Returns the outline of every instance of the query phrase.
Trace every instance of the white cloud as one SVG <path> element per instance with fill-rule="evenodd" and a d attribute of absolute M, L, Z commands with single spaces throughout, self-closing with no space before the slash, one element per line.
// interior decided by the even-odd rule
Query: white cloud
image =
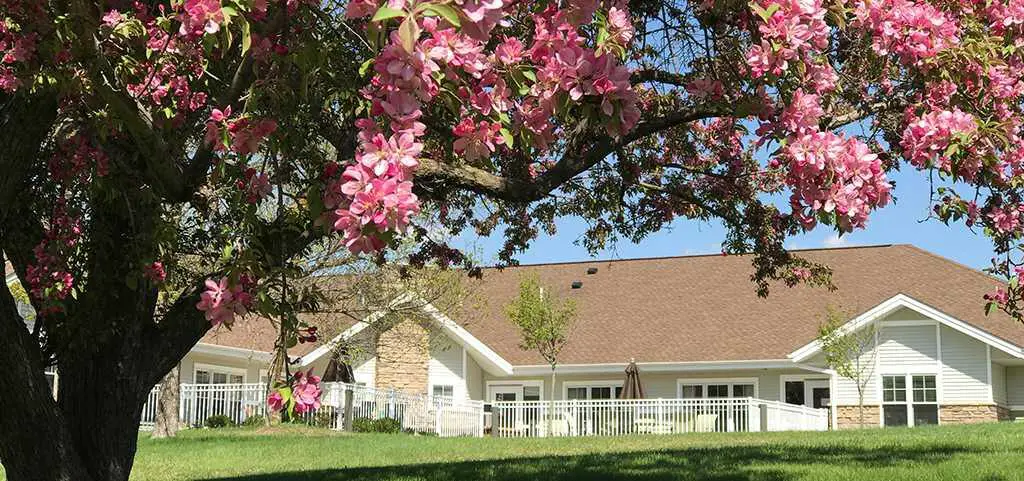
<path fill-rule="evenodd" d="M 848 245 L 848 237 L 840 237 L 839 234 L 833 234 L 824 239 L 823 244 L 824 247 L 829 248 L 843 247 Z"/>

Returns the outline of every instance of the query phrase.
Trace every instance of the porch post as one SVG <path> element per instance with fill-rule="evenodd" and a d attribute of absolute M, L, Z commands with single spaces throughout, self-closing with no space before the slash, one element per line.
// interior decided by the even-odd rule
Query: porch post
<path fill-rule="evenodd" d="M 344 383 L 344 395 L 343 430 L 351 433 L 354 416 L 354 394 L 352 386 Z"/>
<path fill-rule="evenodd" d="M 837 421 L 838 421 L 837 404 L 837 380 L 836 373 L 830 369 L 829 376 L 829 411 L 830 421 L 829 426 L 830 430 L 838 430 L 838 426 Z"/>

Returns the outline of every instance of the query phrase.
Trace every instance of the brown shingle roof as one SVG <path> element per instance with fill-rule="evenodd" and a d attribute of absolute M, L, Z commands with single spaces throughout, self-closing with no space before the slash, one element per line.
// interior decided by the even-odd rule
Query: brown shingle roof
<path fill-rule="evenodd" d="M 880 246 L 799 251 L 799 255 L 833 268 L 836 293 L 820 288 L 775 286 L 768 298 L 759 298 L 750 279 L 752 269 L 750 256 L 702 256 L 548 264 L 486 270 L 478 288 L 486 304 L 466 329 L 514 365 L 544 364 L 537 354 L 519 349 L 519 334 L 506 318 L 503 309 L 517 294 L 519 277 L 526 272 L 536 272 L 544 284 L 577 302 L 577 320 L 559 360 L 560 364 L 623 363 L 632 358 L 646 362 L 672 362 L 783 359 L 793 351 L 813 340 L 830 304 L 840 306 L 855 316 L 901 293 L 1013 343 L 1024 346 L 1024 328 L 1000 312 L 985 317 L 983 295 L 999 285 L 998 281 L 980 272 L 909 245 Z M 583 281 L 582 289 L 570 289 L 572 281 Z M 585 274 L 593 266 L 599 270 L 595 275 Z"/>
<path fill-rule="evenodd" d="M 1017 345 L 1024 345 L 1024 328 L 999 311 L 985 317 L 983 295 L 1000 285 L 999 281 L 973 269 L 907 244 L 798 251 L 799 256 L 831 266 L 838 291 L 830 292 L 822 288 L 774 286 L 768 298 L 758 298 L 751 277 L 750 257 L 717 255 L 545 264 L 485 270 L 483 279 L 474 283 L 481 302 L 466 329 L 513 365 L 536 365 L 544 363 L 535 353 L 519 349 L 519 335 L 505 316 L 504 307 L 517 295 L 519 279 L 524 272 L 536 272 L 544 284 L 577 302 L 577 320 L 559 360 L 560 364 L 625 363 L 631 358 L 644 362 L 671 362 L 781 359 L 814 339 L 830 303 L 857 315 L 901 293 Z M 276 330 L 267 319 L 248 317 L 230 329 L 212 330 L 201 342 L 266 351 L 272 351 Z M 292 355 L 302 355 L 316 346 L 302 344 L 291 351 Z M 570 289 L 572 281 L 583 281 L 582 289 Z M 599 269 L 595 275 L 585 273 L 592 267 Z"/>

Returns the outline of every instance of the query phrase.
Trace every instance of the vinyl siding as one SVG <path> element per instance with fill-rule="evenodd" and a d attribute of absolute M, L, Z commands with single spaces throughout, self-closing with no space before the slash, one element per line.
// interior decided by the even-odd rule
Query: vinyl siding
<path fill-rule="evenodd" d="M 208 366 L 215 370 L 219 367 L 234 374 L 236 369 L 244 372 L 244 383 L 258 383 L 260 379 L 260 370 L 268 368 L 266 364 L 258 360 L 208 354 L 202 354 L 190 352 L 180 362 L 180 382 L 186 384 L 195 383 L 195 373 L 196 363 Z"/>
<path fill-rule="evenodd" d="M 864 390 L 864 403 L 877 403 L 878 399 L 877 384 L 875 380 L 877 373 L 875 366 L 875 350 L 862 354 L 860 361 L 862 379 L 866 379 Z M 857 384 L 855 380 L 843 377 L 837 377 L 836 382 L 836 393 L 833 394 L 833 403 L 836 405 L 857 405 L 859 400 L 857 390 Z M 812 364 L 824 367 L 824 356 L 820 355 L 814 358 Z"/>
<path fill-rule="evenodd" d="M 992 386 L 994 402 L 999 405 L 1006 406 L 1007 404 L 1006 377 L 1006 367 L 998 364 L 992 364 Z"/>
<path fill-rule="evenodd" d="M 453 385 L 453 397 L 463 399 L 466 395 L 466 386 L 463 371 L 463 348 L 455 343 L 431 343 L 441 345 L 432 345 L 428 369 L 428 393 L 432 392 L 433 385 Z"/>
<path fill-rule="evenodd" d="M 371 357 L 355 365 L 353 373 L 356 383 L 362 383 L 368 386 L 372 387 L 375 385 L 376 365 L 376 357 Z"/>
<path fill-rule="evenodd" d="M 1024 406 L 1024 366 L 1013 366 L 1006 368 L 1006 382 L 1007 402 L 1009 406 L 1018 407 Z"/>
<path fill-rule="evenodd" d="M 883 324 L 878 330 L 878 357 L 880 374 L 891 373 L 918 372 L 934 372 L 938 369 L 936 361 L 938 357 L 935 325 L 915 325 L 909 326 L 887 325 Z"/>
<path fill-rule="evenodd" d="M 480 400 L 484 399 L 485 393 L 483 377 L 484 373 L 475 359 L 471 356 L 467 354 L 466 363 L 466 377 L 467 398 L 475 400 Z"/>
<path fill-rule="evenodd" d="M 950 404 L 970 404 L 991 402 L 988 378 L 988 358 L 985 344 L 945 326 L 941 326 L 942 368 L 939 394 L 940 402 Z"/>

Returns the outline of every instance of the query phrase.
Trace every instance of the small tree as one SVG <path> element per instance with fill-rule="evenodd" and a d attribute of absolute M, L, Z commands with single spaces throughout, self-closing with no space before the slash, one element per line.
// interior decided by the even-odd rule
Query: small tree
<path fill-rule="evenodd" d="M 844 332 L 840 329 L 848 317 L 842 310 L 829 306 L 827 311 L 826 320 L 819 328 L 819 334 L 818 338 L 825 357 L 825 363 L 839 375 L 853 381 L 856 387 L 858 399 L 858 423 L 862 428 L 864 424 L 864 403 L 865 391 L 873 376 L 874 365 L 873 358 L 876 341 L 876 328 L 872 323 L 853 332 Z M 869 353 L 873 359 L 864 359 Z"/>
<path fill-rule="evenodd" d="M 551 380 L 552 392 L 555 388 L 557 359 L 568 338 L 568 333 L 576 314 L 575 302 L 571 299 L 563 300 L 557 298 L 550 289 L 545 289 L 536 274 L 523 276 L 520 282 L 518 297 L 506 307 L 507 316 L 518 328 L 522 337 L 520 348 L 526 350 L 535 350 L 551 367 Z M 552 394 L 551 399 L 551 408 L 548 418 L 548 433 L 552 431 L 554 399 Z"/>

